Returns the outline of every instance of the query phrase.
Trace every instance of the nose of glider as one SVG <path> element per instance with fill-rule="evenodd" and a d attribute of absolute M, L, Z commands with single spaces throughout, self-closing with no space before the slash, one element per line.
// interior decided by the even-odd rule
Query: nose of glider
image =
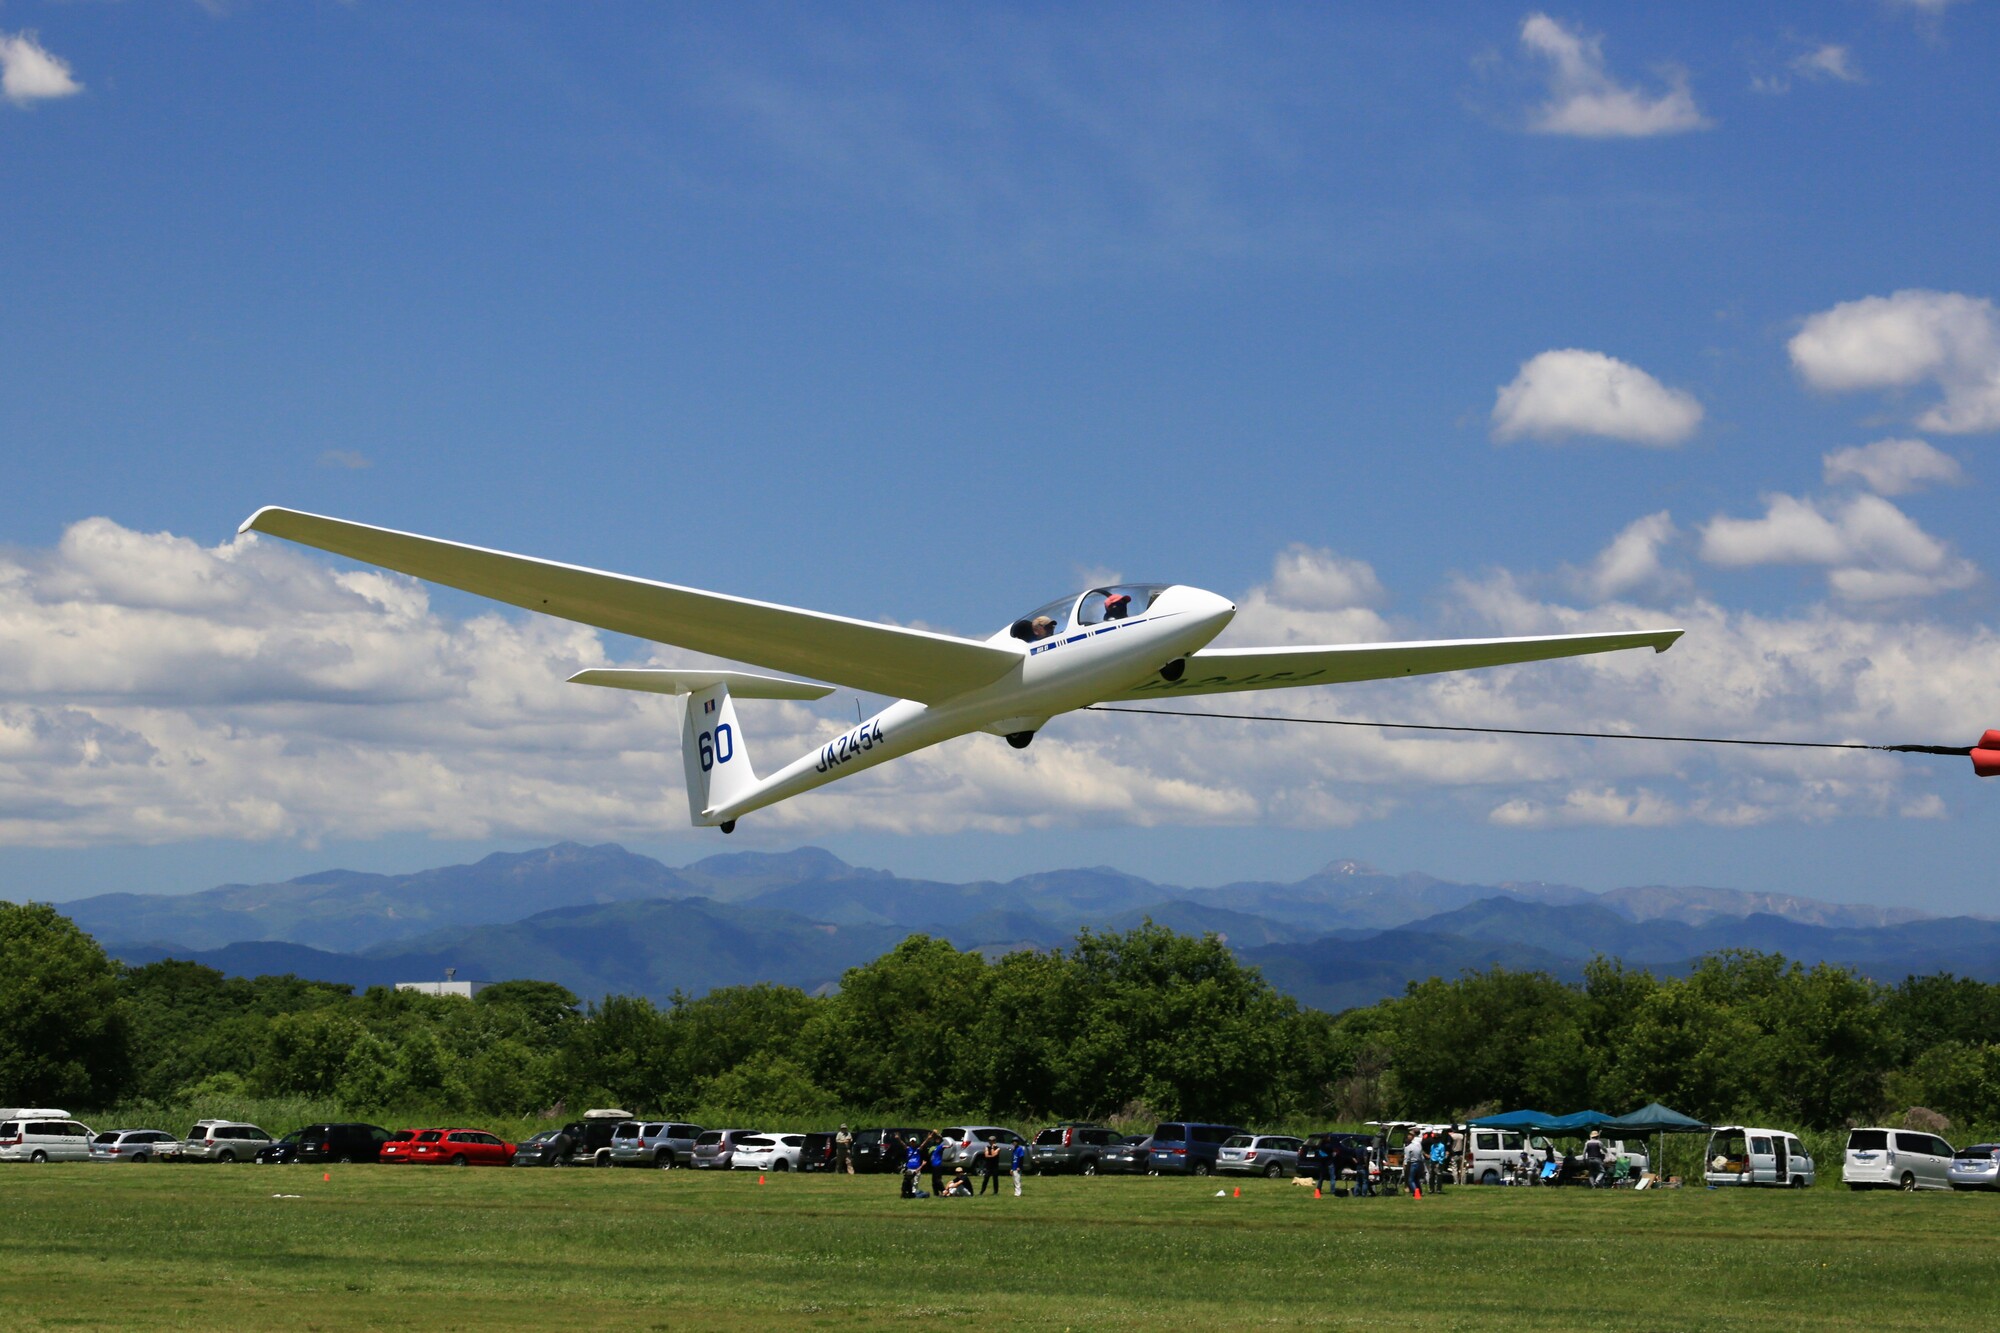
<path fill-rule="evenodd" d="M 1226 598 L 1206 590 L 1184 585 L 1177 585 L 1169 589 L 1162 600 L 1166 602 L 1166 609 L 1219 632 L 1232 619 L 1236 609 L 1235 604 Z"/>

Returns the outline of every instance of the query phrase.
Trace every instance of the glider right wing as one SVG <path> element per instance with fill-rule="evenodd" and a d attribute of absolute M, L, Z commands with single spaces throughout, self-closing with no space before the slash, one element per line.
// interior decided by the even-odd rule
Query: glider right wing
<path fill-rule="evenodd" d="M 1177 680 L 1154 676 L 1112 698 L 1131 700 L 1355 682 L 1470 669 L 1644 647 L 1663 653 L 1682 635 L 1681 629 L 1655 631 L 1324 646 L 1206 649 L 1190 654 Z"/>
<path fill-rule="evenodd" d="M 251 516 L 238 531 L 265 533 L 516 606 L 616 632 L 878 694 L 933 703 L 992 682 L 1020 663 L 1019 652 L 935 632 L 862 621 L 502 552 L 276 507 L 265 507 Z"/>

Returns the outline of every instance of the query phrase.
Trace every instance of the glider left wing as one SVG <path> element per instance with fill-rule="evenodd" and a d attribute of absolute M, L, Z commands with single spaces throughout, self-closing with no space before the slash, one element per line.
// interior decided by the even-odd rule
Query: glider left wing
<path fill-rule="evenodd" d="M 266 533 L 502 602 L 624 634 L 875 693 L 933 703 L 992 682 L 1022 662 L 1018 652 L 944 634 L 853 619 L 620 575 L 275 507 L 262 508 L 238 530 Z"/>
<path fill-rule="evenodd" d="M 1179 679 L 1170 681 L 1158 676 L 1110 698 L 1131 700 L 1344 683 L 1462 670 L 1643 647 L 1664 653 L 1684 632 L 1678 628 L 1657 631 L 1351 645 L 1200 650 L 1188 656 Z"/>

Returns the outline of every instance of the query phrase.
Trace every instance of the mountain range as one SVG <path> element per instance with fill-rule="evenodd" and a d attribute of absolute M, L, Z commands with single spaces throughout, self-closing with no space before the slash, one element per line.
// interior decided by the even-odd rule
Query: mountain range
<path fill-rule="evenodd" d="M 170 956 L 196 959 L 236 975 L 284 972 L 360 986 L 438 977 L 446 966 L 475 979 L 534 977 L 560 982 L 581 995 L 702 993 L 717 986 L 767 980 L 820 990 L 917 930 L 996 957 L 1013 949 L 1066 947 L 1080 929 L 1125 930 L 1147 919 L 1185 933 L 1212 932 L 1302 1003 L 1338 1010 L 1400 993 L 1411 980 L 1500 965 L 1574 977 L 1597 954 L 1668 972 L 1718 948 L 1743 947 L 1853 966 L 1881 980 L 1937 970 L 2000 980 L 2000 922 L 1726 889 L 1649 886 L 1598 892 L 1545 882 L 1466 884 L 1339 861 L 1295 883 L 1247 882 L 1205 888 L 1164 885 L 1106 867 L 1050 871 L 1003 882 L 931 882 L 849 865 L 822 849 L 716 855 L 677 869 L 617 846 L 565 844 L 398 876 L 331 870 L 272 885 L 230 885 L 186 895 L 115 894 L 75 900 L 63 909 L 116 955 L 134 965 Z"/>

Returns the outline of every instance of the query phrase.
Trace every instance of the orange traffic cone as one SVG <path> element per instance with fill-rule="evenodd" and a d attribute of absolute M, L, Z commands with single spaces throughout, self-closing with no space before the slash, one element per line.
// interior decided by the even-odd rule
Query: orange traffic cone
<path fill-rule="evenodd" d="M 1423 1198 L 1421 1187 L 1413 1187 L 1412 1193 L 1414 1199 L 1419 1200 Z"/>
<path fill-rule="evenodd" d="M 323 1182 L 330 1182 L 330 1172 L 323 1172 Z"/>
<path fill-rule="evenodd" d="M 1318 1199 L 1322 1197 L 1321 1189 L 1315 1185 L 1313 1192 L 1313 1198 Z"/>
<path fill-rule="evenodd" d="M 758 1184 L 761 1186 L 766 1183 L 765 1176 L 760 1173 Z"/>
<path fill-rule="evenodd" d="M 1235 1187 L 1232 1197 L 1236 1197 L 1240 1198 L 1240 1187 Z"/>

